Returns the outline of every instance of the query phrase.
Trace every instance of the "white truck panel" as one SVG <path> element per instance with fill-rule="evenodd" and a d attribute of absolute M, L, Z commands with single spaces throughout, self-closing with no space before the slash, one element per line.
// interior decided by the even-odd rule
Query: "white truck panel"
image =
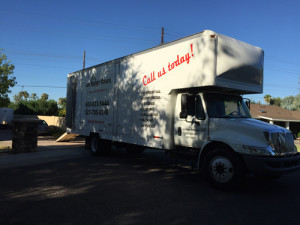
<path fill-rule="evenodd" d="M 216 85 L 230 88 L 234 87 L 241 90 L 244 90 L 244 93 L 248 91 L 250 93 L 263 93 L 263 59 L 264 57 L 263 50 L 259 48 L 229 37 L 222 35 L 218 35 L 217 54 L 217 59 L 216 66 L 217 64 L 216 75 Z"/>
<path fill-rule="evenodd" d="M 101 138 L 159 148 L 164 148 L 168 149 L 174 147 L 174 110 L 176 99 L 175 90 L 203 87 L 226 87 L 241 93 L 261 92 L 262 86 L 262 61 L 254 61 L 247 54 L 254 56 L 264 56 L 261 49 L 222 35 L 219 35 L 212 31 L 203 31 L 203 32 L 166 44 L 92 67 L 84 70 L 69 74 L 69 79 L 75 79 L 76 89 L 72 95 L 75 100 L 73 106 L 74 110 L 73 115 L 72 132 L 88 136 L 92 132 L 100 134 Z M 241 77 L 240 68 L 252 68 L 257 74 L 259 81 L 253 82 L 247 75 Z M 227 85 L 233 79 L 233 84 Z"/>

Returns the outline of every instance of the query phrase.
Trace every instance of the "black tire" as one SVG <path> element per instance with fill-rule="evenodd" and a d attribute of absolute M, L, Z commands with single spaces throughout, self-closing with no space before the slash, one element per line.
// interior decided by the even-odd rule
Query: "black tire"
<path fill-rule="evenodd" d="M 106 140 L 101 140 L 98 135 L 94 135 L 90 136 L 90 151 L 92 155 L 107 155 L 111 150 L 111 142 Z"/>
<path fill-rule="evenodd" d="M 232 187 L 236 185 L 243 178 L 245 171 L 242 160 L 234 153 L 227 149 L 216 148 L 210 151 L 206 156 L 204 160 L 204 172 L 208 180 L 214 187 L 222 189 Z"/>
<path fill-rule="evenodd" d="M 91 150 L 90 138 L 91 137 L 87 136 L 85 138 L 85 149 L 87 150 Z"/>

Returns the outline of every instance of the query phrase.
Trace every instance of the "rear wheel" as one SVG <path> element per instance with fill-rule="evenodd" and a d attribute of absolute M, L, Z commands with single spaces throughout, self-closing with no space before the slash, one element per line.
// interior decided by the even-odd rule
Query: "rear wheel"
<path fill-rule="evenodd" d="M 92 135 L 90 138 L 90 150 L 93 155 L 105 155 L 109 153 L 111 149 L 111 142 L 106 140 L 102 140 L 96 135 Z"/>
<path fill-rule="evenodd" d="M 230 187 L 236 184 L 243 177 L 244 173 L 244 168 L 241 159 L 236 155 L 229 150 L 216 148 L 212 150 L 206 155 L 205 159 L 204 172 L 207 177 L 209 182 L 215 187 L 220 188 L 225 188 Z"/>

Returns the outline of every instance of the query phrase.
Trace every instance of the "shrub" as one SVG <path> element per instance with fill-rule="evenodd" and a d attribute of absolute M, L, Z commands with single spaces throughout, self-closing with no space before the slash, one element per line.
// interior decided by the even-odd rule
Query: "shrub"
<path fill-rule="evenodd" d="M 60 137 L 61 135 L 65 133 L 65 130 L 59 127 L 54 126 L 50 126 L 49 131 L 49 133 L 50 135 L 55 137 L 56 138 Z"/>

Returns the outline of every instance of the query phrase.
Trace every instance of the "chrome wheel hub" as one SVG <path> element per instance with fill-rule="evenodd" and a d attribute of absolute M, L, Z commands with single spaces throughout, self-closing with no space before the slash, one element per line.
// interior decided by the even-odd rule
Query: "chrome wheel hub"
<path fill-rule="evenodd" d="M 216 181 L 220 183 L 225 183 L 230 181 L 233 177 L 234 173 L 234 169 L 232 164 L 230 160 L 225 157 L 219 156 L 214 158 L 213 158 L 210 163 L 210 173 L 212 178 Z"/>

